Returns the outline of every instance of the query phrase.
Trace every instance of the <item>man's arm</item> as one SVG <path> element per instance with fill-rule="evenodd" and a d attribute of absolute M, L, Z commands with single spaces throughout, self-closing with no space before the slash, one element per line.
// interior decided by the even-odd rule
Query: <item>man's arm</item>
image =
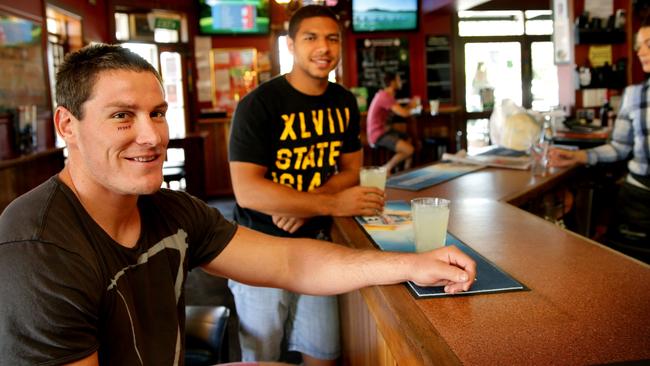
<path fill-rule="evenodd" d="M 256 286 L 277 287 L 304 294 L 323 295 L 343 293 L 367 286 L 399 283 L 409 280 L 421 285 L 444 285 L 446 292 L 452 293 L 468 290 L 475 278 L 476 270 L 474 261 L 455 247 L 446 247 L 425 253 L 407 253 L 385 252 L 377 250 L 358 250 L 327 242 L 309 239 L 294 239 L 275 237 L 251 230 L 240 226 L 228 246 L 213 260 L 202 268 L 213 274 Z"/>
<path fill-rule="evenodd" d="M 316 193 L 336 193 L 359 184 L 359 172 L 363 162 L 363 151 L 362 149 L 355 152 L 341 154 L 340 159 L 338 163 L 339 171 L 338 173 L 330 177 L 328 181 L 320 187 L 311 192 Z"/>
<path fill-rule="evenodd" d="M 416 100 L 412 98 L 406 107 L 403 106 L 398 103 L 394 103 L 391 107 L 391 111 L 396 114 L 402 117 L 407 117 L 411 115 L 411 110 L 417 106 L 417 102 Z"/>
<path fill-rule="evenodd" d="M 98 355 L 97 351 L 93 353 L 93 354 L 83 359 L 70 363 L 66 364 L 66 366 L 99 366 Z"/>
<path fill-rule="evenodd" d="M 358 185 L 359 181 L 359 171 L 363 161 L 363 149 L 356 152 L 342 154 L 339 160 L 339 172 L 328 179 L 325 184 L 311 191 L 311 193 L 335 194 L 345 189 Z M 272 221 L 277 227 L 290 233 L 294 233 L 306 222 L 307 218 L 291 216 L 286 216 L 272 215 Z"/>
<path fill-rule="evenodd" d="M 234 161 L 229 163 L 235 197 L 240 206 L 262 212 L 270 215 L 292 217 L 334 216 L 373 215 L 382 208 L 384 203 L 383 192 L 377 188 L 356 186 L 336 193 L 322 192 L 301 192 L 264 178 L 267 168 L 256 164 Z M 345 179 L 351 179 L 347 174 Z"/>
<path fill-rule="evenodd" d="M 576 164 L 586 164 L 588 161 L 587 154 L 585 150 L 572 151 L 564 149 L 558 148 L 552 148 L 549 152 L 549 165 L 553 167 L 565 167 L 570 166 Z"/>

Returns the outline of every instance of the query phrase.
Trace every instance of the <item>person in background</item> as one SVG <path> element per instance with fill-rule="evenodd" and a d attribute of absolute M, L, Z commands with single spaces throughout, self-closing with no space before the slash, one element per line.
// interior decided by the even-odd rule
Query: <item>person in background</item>
<path fill-rule="evenodd" d="M 143 365 L 183 365 L 185 312 L 183 288 L 188 270 L 199 267 L 210 273 L 256 286 L 279 287 L 298 293 L 329 295 L 346 292 L 365 286 L 397 283 L 408 280 L 427 285 L 444 285 L 449 293 L 467 290 L 475 278 L 475 263 L 455 247 L 420 254 L 357 250 L 316 240 L 284 238 L 264 234 L 227 221 L 218 211 L 186 193 L 162 189 L 162 166 L 169 137 L 166 115 L 167 105 L 160 76 L 148 62 L 125 48 L 115 45 L 95 44 L 68 55 L 57 73 L 55 127 L 68 148 L 68 159 L 63 170 L 33 190 L 13 200 L 0 217 L 0 364 L 16 366 L 41 364 L 98 365 L 106 366 Z"/>
<path fill-rule="evenodd" d="M 595 165 L 600 162 L 614 162 L 631 158 L 628 163 L 628 173 L 618 195 L 615 212 L 608 230 L 607 236 L 616 242 L 650 249 L 650 136 L 648 132 L 650 128 L 650 92 L 650 80 L 645 82 L 627 87 L 624 92 L 620 109 L 616 118 L 610 142 L 606 144 L 587 150 L 570 151 L 557 148 L 551 150 L 549 154 L 549 166 L 565 167 L 575 164 Z M 650 22 L 646 19 L 642 24 L 636 36 L 635 50 L 644 72 L 650 73 Z"/>
<path fill-rule="evenodd" d="M 412 98 L 407 106 L 403 106 L 398 103 L 395 98 L 396 92 L 402 88 L 402 81 L 400 75 L 387 71 L 384 75 L 384 88 L 376 93 L 372 100 L 368 110 L 367 119 L 367 133 L 368 141 L 372 147 L 379 146 L 384 147 L 395 153 L 385 165 L 388 172 L 391 172 L 399 163 L 404 162 L 404 169 L 410 168 L 414 149 L 407 134 L 395 130 L 390 127 L 388 122 L 393 114 L 402 117 L 407 117 L 411 115 L 411 110 L 417 106 L 418 102 L 417 98 Z"/>
<path fill-rule="evenodd" d="M 233 116 L 229 150 L 230 169 L 236 202 L 234 217 L 239 224 L 279 237 L 299 237 L 328 239 L 332 216 L 374 215 L 383 208 L 384 192 L 378 189 L 358 186 L 362 155 L 359 133 L 359 112 L 354 95 L 340 85 L 328 81 L 328 74 L 339 64 L 341 48 L 341 32 L 336 15 L 326 6 L 304 6 L 290 18 L 288 47 L 294 58 L 293 70 L 259 86 L 240 101 Z M 306 365 L 333 365 L 340 354 L 338 308 L 336 297 L 308 296 L 280 289 L 250 286 L 234 281 L 229 281 L 240 321 L 240 340 L 243 361 L 263 360 L 278 361 L 287 350 L 300 352 Z"/>

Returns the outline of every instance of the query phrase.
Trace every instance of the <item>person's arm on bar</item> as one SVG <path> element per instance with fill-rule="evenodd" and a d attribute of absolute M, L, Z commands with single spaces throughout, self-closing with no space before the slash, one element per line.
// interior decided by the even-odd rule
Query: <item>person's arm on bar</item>
<path fill-rule="evenodd" d="M 584 150 L 571 151 L 569 150 L 558 148 L 552 148 L 549 152 L 549 165 L 553 167 L 566 167 L 571 166 L 575 164 L 586 164 L 588 160 L 586 151 Z"/>
<path fill-rule="evenodd" d="M 256 286 L 277 287 L 300 293 L 316 295 L 338 294 L 373 285 L 391 284 L 412 281 L 420 285 L 445 285 L 445 291 L 451 293 L 467 291 L 475 279 L 476 267 L 474 261 L 455 247 L 451 246 L 424 253 L 400 253 L 375 250 L 359 250 L 312 239 L 292 239 L 269 236 L 240 226 L 232 240 L 219 256 L 203 267 L 207 272 Z"/>
<path fill-rule="evenodd" d="M 356 186 L 334 193 L 302 192 L 264 178 L 267 168 L 256 164 L 236 161 L 230 163 L 230 169 L 234 193 L 239 206 L 262 212 L 270 215 L 296 217 L 333 216 L 374 215 L 377 211 L 382 209 L 384 203 L 383 192 L 377 188 Z"/>

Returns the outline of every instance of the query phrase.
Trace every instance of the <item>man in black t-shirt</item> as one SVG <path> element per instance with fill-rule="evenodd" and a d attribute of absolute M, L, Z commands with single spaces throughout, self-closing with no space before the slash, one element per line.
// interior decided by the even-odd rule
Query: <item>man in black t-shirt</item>
<path fill-rule="evenodd" d="M 288 46 L 294 57 L 294 65 L 290 72 L 262 84 L 239 102 L 232 121 L 229 150 L 230 168 L 237 204 L 233 215 L 239 224 L 277 236 L 290 237 L 327 238 L 332 216 L 374 215 L 382 209 L 384 192 L 378 189 L 358 186 L 362 155 L 359 133 L 359 112 L 354 95 L 341 86 L 328 81 L 328 75 L 340 61 L 341 37 L 337 17 L 325 6 L 307 6 L 298 10 L 290 19 Z M 278 361 L 282 355 L 281 344 L 286 344 L 288 350 L 300 352 L 305 364 L 333 365 L 340 353 L 337 297 L 318 297 L 296 294 L 284 290 L 255 287 L 229 281 L 240 321 L 240 342 L 244 361 Z M 263 298 L 263 302 L 254 301 Z"/>
<path fill-rule="evenodd" d="M 144 59 L 121 47 L 99 44 L 86 47 L 68 56 L 57 73 L 55 128 L 66 143 L 68 154 L 66 165 L 59 174 L 11 203 L 0 216 L 0 364 L 5 365 L 182 365 L 184 345 L 184 304 L 183 287 L 188 270 L 199 266 L 211 273 L 253 285 L 288 288 L 293 291 L 326 294 L 345 292 L 365 286 L 411 280 L 424 284 L 445 283 L 450 293 L 469 289 L 475 274 L 475 263 L 455 248 L 415 255 L 374 251 L 359 251 L 314 240 L 278 238 L 235 225 L 223 219 L 217 210 L 184 193 L 162 189 L 162 167 L 169 138 L 165 115 L 167 108 L 160 76 Z"/>

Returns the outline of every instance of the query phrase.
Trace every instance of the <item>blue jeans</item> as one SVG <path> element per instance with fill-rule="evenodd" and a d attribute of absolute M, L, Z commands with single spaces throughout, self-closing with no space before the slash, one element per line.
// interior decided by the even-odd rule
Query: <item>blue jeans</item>
<path fill-rule="evenodd" d="M 243 361 L 277 361 L 281 358 L 283 341 L 287 343 L 288 350 L 303 353 L 315 358 L 329 360 L 338 358 L 340 354 L 339 325 L 337 296 L 316 296 L 302 295 L 279 289 L 249 286 L 229 279 L 228 284 L 233 294 L 240 323 L 239 335 Z"/>

